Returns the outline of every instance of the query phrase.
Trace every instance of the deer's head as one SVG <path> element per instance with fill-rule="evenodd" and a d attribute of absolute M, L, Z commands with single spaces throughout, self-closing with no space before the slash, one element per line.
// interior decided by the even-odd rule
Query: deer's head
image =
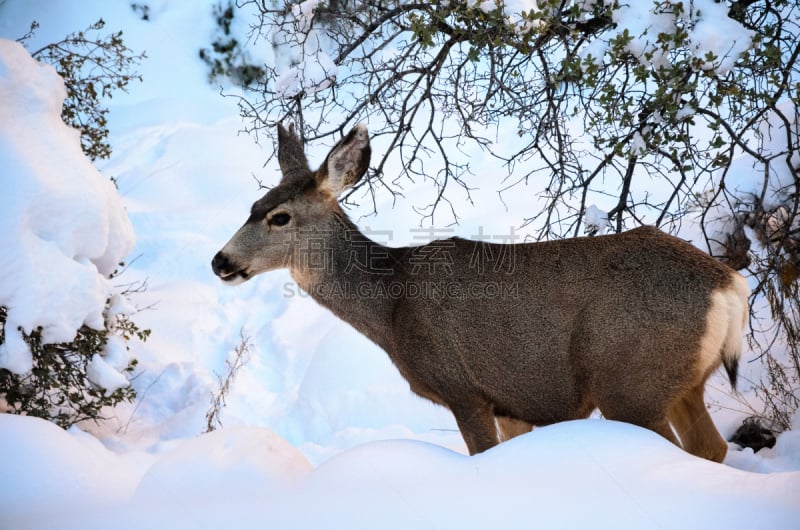
<path fill-rule="evenodd" d="M 293 268 L 303 250 L 308 250 L 309 237 L 324 238 L 334 216 L 342 213 L 338 203 L 339 195 L 360 180 L 369 165 L 370 151 L 368 132 L 363 124 L 357 125 L 331 150 L 321 167 L 315 171 L 310 170 L 300 140 L 295 134 L 293 124 L 287 129 L 278 124 L 278 159 L 282 175 L 280 183 L 252 205 L 249 218 L 212 260 L 212 269 L 219 278 L 229 284 L 241 283 L 260 273 L 282 268 Z"/>

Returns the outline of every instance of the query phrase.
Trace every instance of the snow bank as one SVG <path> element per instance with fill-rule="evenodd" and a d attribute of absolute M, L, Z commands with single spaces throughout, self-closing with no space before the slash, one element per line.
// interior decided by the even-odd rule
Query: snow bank
<path fill-rule="evenodd" d="M 99 508 L 110 503 L 119 503 L 131 497 L 140 476 L 136 471 L 90 436 L 71 435 L 50 422 L 35 418 L 6 414 L 0 414 L 0 491 L 0 529 L 29 529 L 49 527 L 52 522 L 49 518 L 53 513 L 68 512 L 74 509 Z"/>
<path fill-rule="evenodd" d="M 468 457 L 428 443 L 409 441 L 373 442 L 341 453 L 311 472 L 305 459 L 289 445 L 264 429 L 227 429 L 181 443 L 159 458 L 142 478 L 134 495 L 125 479 L 116 488 L 112 481 L 131 478 L 120 462 L 108 457 L 98 443 L 92 452 L 70 435 L 36 418 L 0 419 L 0 450 L 18 456 L 14 472 L 29 479 L 27 490 L 0 497 L 0 522 L 5 530 L 49 528 L 40 521 L 58 521 L 58 528 L 88 530 L 109 528 L 139 529 L 252 528 L 350 528 L 415 529 L 454 528 L 477 529 L 510 527 L 635 529 L 656 527 L 722 529 L 785 528 L 800 515 L 796 494 L 800 485 L 800 472 L 765 475 L 746 472 L 693 457 L 652 432 L 623 423 L 600 420 L 584 420 L 553 425 L 504 443 L 481 455 Z M 73 508 L 55 502 L 66 494 Z M 100 457 L 92 466 L 86 459 L 93 454 Z M 106 491 L 98 491 L 103 482 L 112 482 Z"/>
<path fill-rule="evenodd" d="M 267 429 L 238 427 L 216 431 L 183 442 L 158 460 L 143 477 L 136 492 L 136 502 L 161 503 L 165 498 L 186 500 L 211 499 L 219 496 L 221 491 L 229 498 L 255 491 L 262 492 L 284 490 L 311 471 L 311 465 L 303 455 L 286 441 Z"/>
<path fill-rule="evenodd" d="M 50 343 L 71 341 L 80 327 L 85 324 L 96 329 L 103 329 L 105 307 L 114 290 L 107 277 L 132 248 L 134 240 L 132 227 L 112 183 L 95 169 L 82 152 L 78 132 L 66 126 L 59 116 L 66 93 L 63 83 L 52 67 L 36 63 L 19 43 L 0 39 L 0 159 L 2 190 L 0 197 L 0 305 L 8 308 L 5 343 L 0 346 L 0 367 L 21 374 L 32 367 L 31 354 L 17 328 L 29 333 L 41 325 L 43 341 Z"/>

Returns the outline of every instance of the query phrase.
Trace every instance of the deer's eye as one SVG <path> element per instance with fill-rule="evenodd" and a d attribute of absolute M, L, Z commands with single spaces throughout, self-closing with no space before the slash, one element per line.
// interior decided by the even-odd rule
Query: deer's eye
<path fill-rule="evenodd" d="M 268 218 L 268 224 L 271 226 L 284 226 L 290 221 L 291 217 L 288 213 L 281 212 L 283 213 L 277 213 Z"/>

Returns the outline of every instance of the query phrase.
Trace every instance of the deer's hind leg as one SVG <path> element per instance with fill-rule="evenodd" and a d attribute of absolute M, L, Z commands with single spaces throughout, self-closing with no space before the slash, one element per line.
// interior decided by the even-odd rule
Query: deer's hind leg
<path fill-rule="evenodd" d="M 703 400 L 704 384 L 701 383 L 675 402 L 670 411 L 669 420 L 680 438 L 683 448 L 688 452 L 696 456 L 717 462 L 722 462 L 727 452 L 727 444 L 714 425 Z"/>
<path fill-rule="evenodd" d="M 494 419 L 496 420 L 498 435 L 501 442 L 506 441 L 512 438 L 529 432 L 533 429 L 533 425 L 522 420 L 506 416 L 498 416 Z"/>
<path fill-rule="evenodd" d="M 662 436 L 677 446 L 682 447 L 670 425 L 666 406 L 662 406 L 658 403 L 653 403 L 643 398 L 638 400 L 633 396 L 618 396 L 611 399 L 601 400 L 599 408 L 606 419 L 630 423 L 650 430 Z"/>

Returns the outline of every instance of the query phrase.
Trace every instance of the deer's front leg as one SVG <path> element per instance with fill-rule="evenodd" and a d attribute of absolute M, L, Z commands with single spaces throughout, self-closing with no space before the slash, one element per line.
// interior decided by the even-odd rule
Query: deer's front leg
<path fill-rule="evenodd" d="M 499 440 L 495 423 L 493 405 L 485 403 L 468 405 L 462 404 L 450 407 L 454 415 L 461 433 L 467 445 L 470 455 L 482 452 L 498 444 Z"/>

